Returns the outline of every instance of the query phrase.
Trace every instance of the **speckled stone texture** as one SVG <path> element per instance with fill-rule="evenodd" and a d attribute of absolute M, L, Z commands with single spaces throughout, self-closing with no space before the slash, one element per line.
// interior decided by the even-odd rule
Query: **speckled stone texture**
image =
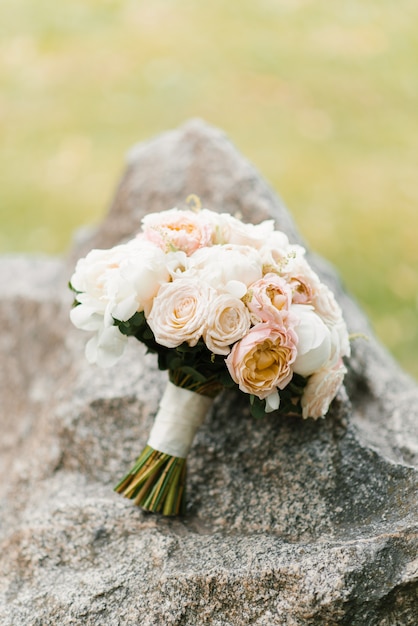
<path fill-rule="evenodd" d="M 293 241 L 301 241 L 286 209 L 252 167 L 220 131 L 196 120 L 132 149 L 110 212 L 96 231 L 81 234 L 67 259 L 8 257 L 0 261 L 1 430 L 0 447 L 0 625 L 5 626 L 127 625 L 156 626 L 273 626 L 277 625 L 416 626 L 418 622 L 418 548 L 417 529 L 418 389 L 377 342 L 366 318 L 342 288 L 333 269 L 320 259 L 309 257 L 342 305 L 351 333 L 365 333 L 369 339 L 355 339 L 346 384 L 326 419 L 315 422 L 269 415 L 258 421 L 250 417 L 247 406 L 231 392 L 219 397 L 196 439 L 189 461 L 188 510 L 185 519 L 167 519 L 143 512 L 111 489 L 143 448 L 166 380 L 166 374 L 158 371 L 154 357 L 133 340 L 127 354 L 117 367 L 104 371 L 86 364 L 83 353 L 86 334 L 71 327 L 68 316 L 72 296 L 66 288 L 75 260 L 93 247 L 108 247 L 135 234 L 144 213 L 183 205 L 189 193 L 196 193 L 207 208 L 241 214 L 250 222 L 273 217 Z"/>

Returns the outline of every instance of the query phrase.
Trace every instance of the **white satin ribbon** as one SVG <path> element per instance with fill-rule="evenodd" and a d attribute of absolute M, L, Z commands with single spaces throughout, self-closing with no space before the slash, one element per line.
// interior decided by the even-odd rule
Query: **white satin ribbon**
<path fill-rule="evenodd" d="M 176 386 L 169 381 L 160 403 L 150 435 L 148 445 L 154 449 L 172 456 L 186 458 L 190 449 L 197 430 L 201 425 L 214 399 Z"/>

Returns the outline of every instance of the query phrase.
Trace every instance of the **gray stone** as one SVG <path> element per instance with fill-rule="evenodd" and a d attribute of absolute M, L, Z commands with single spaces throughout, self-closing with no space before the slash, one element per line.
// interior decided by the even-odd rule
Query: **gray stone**
<path fill-rule="evenodd" d="M 301 241 L 287 211 L 250 164 L 234 148 L 221 132 L 197 120 L 134 148 L 107 217 L 94 233 L 79 237 L 68 259 L 6 257 L 0 263 L 1 428 L 0 537 L 0 623 L 5 626 L 36 625 L 160 625 L 269 626 L 280 625 L 415 626 L 418 622 L 418 583 L 417 534 L 418 388 L 375 339 L 365 316 L 342 288 L 334 270 L 312 254 L 309 259 L 338 296 L 351 332 L 368 335 L 354 341 L 346 384 L 325 420 L 315 421 L 270 415 L 259 421 L 250 417 L 246 404 L 229 391 L 220 396 L 198 435 L 189 458 L 187 516 L 178 520 L 145 513 L 112 491 L 112 487 L 134 460 L 145 443 L 167 376 L 157 369 L 154 357 L 132 340 L 127 354 L 117 367 L 104 371 L 88 365 L 83 357 L 85 334 L 72 328 L 67 317 L 72 298 L 66 287 L 75 259 L 93 247 L 108 247 L 134 234 L 144 213 L 182 205 L 190 192 L 198 195 L 207 208 L 240 213 L 250 222 L 272 217 L 293 241 Z"/>

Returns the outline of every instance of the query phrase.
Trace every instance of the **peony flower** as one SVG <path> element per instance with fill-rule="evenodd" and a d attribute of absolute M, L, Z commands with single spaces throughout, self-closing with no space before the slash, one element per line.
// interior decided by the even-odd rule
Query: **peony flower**
<path fill-rule="evenodd" d="M 230 346 L 243 337 L 249 330 L 251 323 L 250 314 L 243 302 L 239 299 L 226 293 L 220 293 L 209 304 L 209 308 L 206 326 L 203 335 L 205 343 L 209 350 L 216 354 L 227 355 L 230 351 Z"/>
<path fill-rule="evenodd" d="M 85 303 L 79 304 L 70 310 L 70 318 L 75 327 L 87 331 L 99 331 L 104 325 L 104 318 L 103 313 L 97 311 L 97 308 L 95 302 L 89 303 L 88 299 L 84 297 L 84 294 L 79 294 L 79 301 L 85 300 Z"/>
<path fill-rule="evenodd" d="M 277 389 L 276 389 L 265 398 L 265 412 L 268 413 L 272 412 L 279 409 L 280 404 L 280 397 L 278 392 Z"/>
<path fill-rule="evenodd" d="M 213 228 L 211 221 L 209 221 L 203 212 L 194 212 L 190 210 L 180 210 L 174 207 L 173 209 L 157 213 L 151 213 L 145 216 L 142 221 L 142 227 L 145 237 L 166 252 L 181 250 L 190 255 L 198 249 L 212 244 Z"/>
<path fill-rule="evenodd" d="M 137 311 L 141 311 L 147 308 L 163 282 L 170 280 L 167 256 L 157 246 L 145 241 L 133 240 L 127 244 L 117 246 L 109 250 L 94 250 L 77 263 L 76 270 L 71 279 L 71 284 L 77 292 L 76 299 L 80 304 L 72 313 L 72 319 L 77 327 L 92 331 L 97 315 L 103 316 L 103 326 L 112 326 L 115 319 L 126 321 Z M 89 316 L 93 318 L 89 322 Z"/>
<path fill-rule="evenodd" d="M 89 361 L 106 367 L 116 362 L 122 355 L 126 343 L 125 338 L 114 325 L 114 320 L 127 321 L 138 311 L 148 310 L 161 284 L 171 279 L 168 266 L 173 260 L 168 261 L 166 256 L 159 248 L 147 241 L 133 240 L 127 244 L 116 246 L 109 250 L 94 250 L 78 262 L 71 280 L 72 287 L 77 290 L 76 299 L 79 304 L 70 311 L 70 319 L 76 327 L 89 331 L 96 331 L 97 335 L 90 340 L 86 347 L 86 352 Z"/>
<path fill-rule="evenodd" d="M 269 322 L 258 324 L 252 328 L 244 338 L 235 344 L 226 360 L 226 364 L 232 378 L 244 393 L 252 394 L 261 399 L 271 395 L 277 388 L 283 389 L 288 383 L 292 376 L 292 365 L 296 357 L 296 349 L 297 337 L 293 330 L 288 328 L 275 326 Z"/>
<path fill-rule="evenodd" d="M 324 367 L 317 371 L 309 378 L 303 394 L 301 402 L 303 418 L 318 418 L 324 416 L 327 412 L 332 401 L 335 397 L 342 384 L 346 370 L 341 360 L 338 364 L 332 368 Z"/>
<path fill-rule="evenodd" d="M 245 303 L 257 321 L 268 322 L 276 322 L 280 325 L 288 314 L 292 295 L 290 288 L 284 279 L 275 274 L 270 273 L 265 276 L 251 285 L 245 297 Z"/>
<path fill-rule="evenodd" d="M 112 302 L 111 313 L 114 318 L 123 321 L 127 320 L 137 311 L 144 311 L 146 315 L 151 308 L 153 299 L 156 295 L 161 285 L 171 281 L 171 277 L 176 274 L 178 268 L 184 269 L 185 258 L 184 253 L 180 252 L 166 254 L 157 246 L 149 242 L 134 239 L 126 245 L 128 253 L 120 268 L 117 278 L 113 285 L 109 285 L 109 295 Z"/>
<path fill-rule="evenodd" d="M 95 335 L 87 342 L 85 352 L 87 361 L 92 364 L 96 364 L 104 368 L 110 367 L 116 364 L 123 354 L 127 344 L 127 336 L 123 335 L 115 325 L 110 327 L 104 328 Z"/>
<path fill-rule="evenodd" d="M 266 274 L 272 270 L 279 271 L 287 264 L 289 252 L 289 241 L 287 235 L 281 231 L 273 231 L 264 241 L 259 250 L 263 260 L 263 263 L 267 269 Z"/>
<path fill-rule="evenodd" d="M 154 300 L 147 321 L 153 332 L 157 343 L 170 348 L 174 348 L 186 342 L 191 346 L 196 345 L 203 333 L 208 315 L 208 307 L 211 295 L 210 289 L 204 282 L 187 277 L 179 277 L 172 282 L 163 284 Z"/>
<path fill-rule="evenodd" d="M 250 247 L 227 244 L 223 246 L 217 245 L 199 250 L 192 255 L 189 260 L 190 273 L 198 273 L 199 278 L 217 290 L 227 292 L 239 298 L 243 297 L 247 291 L 248 286 L 262 277 L 262 264 L 260 256 L 257 251 Z"/>
<path fill-rule="evenodd" d="M 77 292 L 75 298 L 79 304 L 70 311 L 70 319 L 76 327 L 84 330 L 101 332 L 105 326 L 113 326 L 113 319 L 109 310 L 111 304 L 109 292 L 109 286 L 116 278 L 120 271 L 120 266 L 126 257 L 127 245 L 120 245 L 108 250 L 92 250 L 86 257 L 79 260 L 70 282 L 72 286 Z"/>
<path fill-rule="evenodd" d="M 309 376 L 322 367 L 329 361 L 331 354 L 331 333 L 320 317 L 315 312 L 311 305 L 294 304 L 289 308 L 296 321 L 294 327 L 298 338 L 297 357 L 293 365 L 294 372 L 305 377 Z"/>
<path fill-rule="evenodd" d="M 229 214 L 223 213 L 216 218 L 216 238 L 215 242 L 223 245 L 228 244 L 246 246 L 250 246 L 256 249 L 260 249 L 263 245 L 265 241 L 274 231 L 274 220 L 266 220 L 256 225 L 249 223 L 245 223 Z"/>
<path fill-rule="evenodd" d="M 107 250 L 93 249 L 86 256 L 78 261 L 74 272 L 70 281 L 72 286 L 77 293 L 76 300 L 81 301 L 79 296 L 82 292 L 89 295 L 89 305 L 92 306 L 94 301 L 95 310 L 104 312 L 107 304 L 103 297 L 105 292 L 108 275 L 118 269 L 126 254 L 126 245 L 120 245 Z"/>

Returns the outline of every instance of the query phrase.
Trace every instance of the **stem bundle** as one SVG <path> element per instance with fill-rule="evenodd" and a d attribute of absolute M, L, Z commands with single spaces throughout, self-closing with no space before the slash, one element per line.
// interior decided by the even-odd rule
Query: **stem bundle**
<path fill-rule="evenodd" d="M 124 496 L 133 500 L 135 504 L 148 511 L 160 513 L 166 516 L 172 516 L 184 513 L 185 505 L 186 458 L 177 457 L 154 450 L 151 446 L 147 445 L 134 466 L 116 486 L 114 490 Z"/>

